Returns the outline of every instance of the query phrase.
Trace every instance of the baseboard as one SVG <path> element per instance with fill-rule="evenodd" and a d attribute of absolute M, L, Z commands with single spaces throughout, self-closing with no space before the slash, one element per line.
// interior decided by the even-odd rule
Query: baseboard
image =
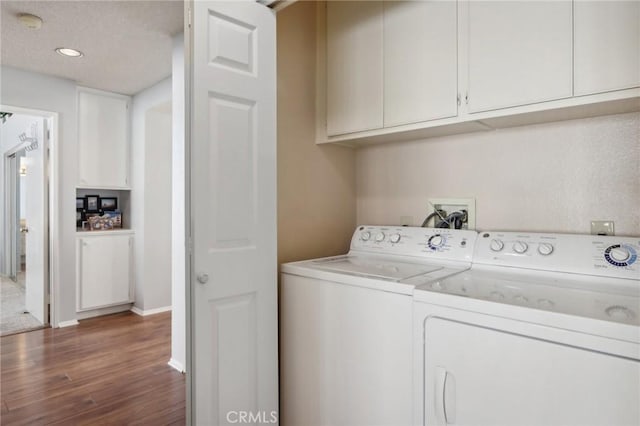
<path fill-rule="evenodd" d="M 141 316 L 146 316 L 165 312 L 170 311 L 172 310 L 172 306 L 168 306 L 157 308 L 146 310 L 139 309 L 138 307 L 133 306 L 130 310 L 134 313 Z"/>
<path fill-rule="evenodd" d="M 128 304 L 118 305 L 78 312 L 76 314 L 78 320 L 82 320 L 86 319 L 100 316 L 109 315 L 116 313 L 126 312 L 130 310 L 132 304 Z"/>
<path fill-rule="evenodd" d="M 75 320 L 62 321 L 58 323 L 58 328 L 62 328 L 72 326 L 78 325 L 79 323 L 77 319 L 73 319 Z"/>
<path fill-rule="evenodd" d="M 179 362 L 172 358 L 171 358 L 168 364 L 170 366 L 176 370 L 184 374 L 186 372 L 183 365 Z"/>

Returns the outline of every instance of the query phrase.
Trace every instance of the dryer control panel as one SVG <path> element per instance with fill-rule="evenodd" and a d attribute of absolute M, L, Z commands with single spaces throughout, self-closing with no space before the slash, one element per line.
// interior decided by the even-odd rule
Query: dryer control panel
<path fill-rule="evenodd" d="M 370 252 L 427 258 L 442 260 L 465 261 L 470 262 L 472 259 L 474 246 L 478 235 L 475 231 L 432 228 L 392 226 L 367 226 L 363 225 L 356 228 L 351 241 L 351 251 L 357 251 Z"/>
<path fill-rule="evenodd" d="M 557 234 L 506 232 L 479 232 L 473 263 L 482 264 L 526 268 L 558 272 L 565 272 L 640 280 L 640 237 L 627 237 Z"/>

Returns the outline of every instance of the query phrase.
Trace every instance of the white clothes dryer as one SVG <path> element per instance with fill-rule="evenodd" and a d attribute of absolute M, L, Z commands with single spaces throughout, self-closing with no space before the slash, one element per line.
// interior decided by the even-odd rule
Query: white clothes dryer
<path fill-rule="evenodd" d="M 417 287 L 414 292 L 415 370 L 415 424 L 424 425 L 535 426 L 640 425 L 640 251 L 640 238 L 500 232 L 479 233 L 472 268 L 462 273 Z"/>

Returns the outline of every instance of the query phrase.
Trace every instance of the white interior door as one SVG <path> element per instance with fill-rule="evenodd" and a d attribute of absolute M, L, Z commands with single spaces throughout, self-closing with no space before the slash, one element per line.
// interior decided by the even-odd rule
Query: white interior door
<path fill-rule="evenodd" d="M 191 262 L 191 333 L 192 423 L 199 425 L 237 424 L 245 412 L 244 422 L 259 423 L 276 418 L 278 406 L 276 206 L 276 179 L 275 16 L 270 9 L 252 1 L 194 1 L 193 14 L 190 89 L 191 114 L 190 121 L 191 174 L 190 193 L 192 253 Z"/>
<path fill-rule="evenodd" d="M 37 149 L 27 151 L 25 156 L 26 174 L 23 178 L 26 189 L 22 196 L 24 197 L 23 204 L 24 211 L 21 216 L 26 220 L 20 231 L 25 233 L 26 249 L 26 292 L 25 299 L 26 309 L 39 321 L 44 324 L 48 322 L 46 306 L 48 302 L 46 292 L 48 283 L 47 276 L 48 269 L 47 264 L 47 234 L 46 214 L 47 202 L 46 181 L 46 150 L 48 145 L 45 139 L 47 132 L 45 120 L 38 118 L 34 124 L 36 131 L 32 136 L 37 135 L 38 143 Z"/>

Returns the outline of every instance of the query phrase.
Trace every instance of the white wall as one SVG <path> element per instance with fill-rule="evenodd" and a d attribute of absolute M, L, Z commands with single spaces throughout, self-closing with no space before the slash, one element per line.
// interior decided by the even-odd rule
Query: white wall
<path fill-rule="evenodd" d="M 133 96 L 132 109 L 131 167 L 132 171 L 131 211 L 131 226 L 135 231 L 134 243 L 135 281 L 135 307 L 144 311 L 170 306 L 170 269 L 165 270 L 166 278 L 157 282 L 156 268 L 162 269 L 162 265 L 170 265 L 170 259 L 162 248 L 170 244 L 170 228 L 155 230 L 152 215 L 170 216 L 170 203 L 165 201 L 170 199 L 168 179 L 165 188 L 158 188 L 153 180 L 155 173 L 171 176 L 170 161 L 162 164 L 155 164 L 153 160 L 158 159 L 153 152 L 155 142 L 154 137 L 158 136 L 152 124 L 148 124 L 149 117 L 152 122 L 157 120 L 153 113 L 148 115 L 152 109 L 171 102 L 171 78 L 168 78 Z M 169 144 L 171 132 L 170 127 L 158 144 L 158 148 L 168 151 L 163 155 L 170 155 L 170 148 Z M 159 191 L 164 191 L 165 200 L 157 200 Z M 158 249 L 147 252 L 154 244 L 158 244 Z"/>
<path fill-rule="evenodd" d="M 59 230 L 59 244 L 56 250 L 58 257 L 58 264 L 52 265 L 59 287 L 59 297 L 54 302 L 58 321 L 72 321 L 76 319 L 75 300 L 75 192 L 77 168 L 76 105 L 76 84 L 72 81 L 2 66 L 0 70 L 1 97 L 0 104 L 59 113 L 59 126 L 58 153 L 60 161 L 58 186 L 60 197 L 59 222 L 56 224 Z"/>
<path fill-rule="evenodd" d="M 357 215 L 359 224 L 398 224 L 401 216 L 414 216 L 414 224 L 419 225 L 427 213 L 427 198 L 456 197 L 476 197 L 477 230 L 514 230 L 577 233 L 590 233 L 590 220 L 614 220 L 617 235 L 640 235 L 640 113 L 627 114 L 519 127 L 501 130 L 366 147 L 357 151 Z"/>
<path fill-rule="evenodd" d="M 171 264 L 172 270 L 172 330 L 171 365 L 180 371 L 185 371 L 186 363 L 186 323 L 185 250 L 186 246 L 185 237 L 185 165 L 185 109 L 184 38 L 182 34 L 175 37 L 173 43 L 172 105 L 173 117 L 172 136 L 173 140 L 172 163 L 172 260 Z"/>

